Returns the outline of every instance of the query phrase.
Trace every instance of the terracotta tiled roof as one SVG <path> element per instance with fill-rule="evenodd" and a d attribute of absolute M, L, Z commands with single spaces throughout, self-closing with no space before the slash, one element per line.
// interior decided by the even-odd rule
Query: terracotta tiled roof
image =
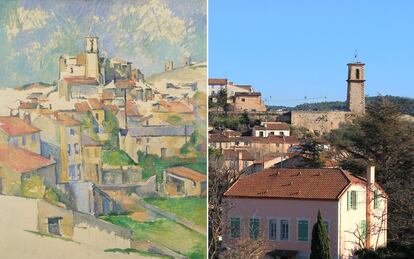
<path fill-rule="evenodd" d="M 340 169 L 330 168 L 318 168 L 314 169 L 302 168 L 291 169 L 281 168 L 270 168 L 262 172 L 240 178 L 225 194 L 225 196 L 240 197 L 269 198 L 292 199 L 314 199 L 337 200 L 345 189 L 352 182 L 346 173 Z"/>
<path fill-rule="evenodd" d="M 140 116 L 140 115 L 137 105 L 135 104 L 136 103 L 130 100 L 127 100 L 126 111 L 127 116 Z"/>
<path fill-rule="evenodd" d="M 92 77 L 79 76 L 76 76 L 72 77 L 68 77 L 64 78 L 64 81 L 71 85 L 98 85 L 98 83 L 96 79 Z"/>
<path fill-rule="evenodd" d="M 93 110 L 101 110 L 103 108 L 102 105 L 97 98 L 88 98 L 89 105 L 90 105 Z"/>
<path fill-rule="evenodd" d="M 289 125 L 285 123 L 273 122 L 266 122 L 265 124 L 267 129 L 270 130 L 290 130 L 290 129 Z"/>
<path fill-rule="evenodd" d="M 85 112 L 90 111 L 90 107 L 88 103 L 89 102 L 84 101 L 86 102 L 76 103 L 74 104 L 76 105 L 74 105 L 77 112 Z"/>
<path fill-rule="evenodd" d="M 31 134 L 38 132 L 41 130 L 37 128 L 17 117 L 0 116 L 0 129 L 10 136 L 15 136 Z"/>
<path fill-rule="evenodd" d="M 208 80 L 208 84 L 211 85 L 227 85 L 227 81 L 228 83 L 227 79 L 210 78 L 209 78 Z"/>
<path fill-rule="evenodd" d="M 183 113 L 191 113 L 193 110 L 188 105 L 181 101 L 168 101 L 161 100 L 160 103 L 161 106 L 165 109 L 170 112 Z"/>
<path fill-rule="evenodd" d="M 230 160 L 239 159 L 239 153 L 243 154 L 242 155 L 242 160 L 254 161 L 255 159 L 253 155 L 249 152 L 246 150 L 236 150 L 226 149 L 228 150 L 223 150 L 223 153 L 225 160 Z"/>
<path fill-rule="evenodd" d="M 56 112 L 48 114 L 44 114 L 46 117 L 54 121 L 59 124 L 66 126 L 78 126 L 81 124 L 80 121 L 77 120 L 67 115 L 60 114 L 56 114 Z"/>
<path fill-rule="evenodd" d="M 166 170 L 167 173 L 175 175 L 181 177 L 189 179 L 195 181 L 202 182 L 207 180 L 207 179 L 206 175 L 203 174 L 191 169 L 184 167 L 173 167 L 171 168 L 166 169 Z"/>
<path fill-rule="evenodd" d="M 56 163 L 55 161 L 45 158 L 35 153 L 22 149 L 13 147 L 6 145 L 0 145 L 0 164 L 11 168 L 15 171 L 19 173 L 25 173 L 51 165 Z"/>
<path fill-rule="evenodd" d="M 291 144 L 298 144 L 300 143 L 299 139 L 298 139 L 294 136 L 286 136 L 274 135 L 270 135 L 272 136 L 268 136 L 269 142 L 276 143 L 284 144 L 282 143 Z"/>

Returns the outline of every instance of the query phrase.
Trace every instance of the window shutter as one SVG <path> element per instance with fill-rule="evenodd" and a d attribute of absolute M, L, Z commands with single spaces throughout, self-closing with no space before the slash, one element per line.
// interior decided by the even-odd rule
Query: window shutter
<path fill-rule="evenodd" d="M 379 191 L 375 190 L 374 195 L 375 199 L 374 197 L 375 204 L 374 202 L 374 207 L 375 209 L 379 209 L 380 207 L 380 196 Z"/>
<path fill-rule="evenodd" d="M 358 208 L 358 193 L 359 192 L 355 191 L 355 210 L 359 209 Z"/>
<path fill-rule="evenodd" d="M 361 222 L 361 236 L 362 234 L 361 239 L 364 240 L 365 240 L 366 236 L 366 222 L 367 221 L 363 220 Z"/>
<path fill-rule="evenodd" d="M 349 190 L 347 193 L 347 210 L 349 211 L 351 207 L 351 194 Z"/>
<path fill-rule="evenodd" d="M 306 221 L 299 221 L 298 224 L 299 231 L 298 232 L 298 237 L 299 241 L 307 241 L 308 239 L 308 222 Z"/>

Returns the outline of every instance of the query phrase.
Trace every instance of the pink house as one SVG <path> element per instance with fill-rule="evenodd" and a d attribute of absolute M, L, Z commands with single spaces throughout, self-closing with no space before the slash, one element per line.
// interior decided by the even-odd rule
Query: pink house
<path fill-rule="evenodd" d="M 370 247 L 375 248 L 386 244 L 387 210 L 387 196 L 381 186 L 375 182 L 375 167 L 369 167 L 367 171 L 367 179 L 353 175 L 346 171 L 337 168 L 297 169 L 271 168 L 259 173 L 240 178 L 225 194 L 228 207 L 226 214 L 229 228 L 224 235 L 224 242 L 226 246 L 237 250 L 237 241 L 249 239 L 253 242 L 264 242 L 263 258 L 298 258 L 302 259 L 309 258 L 311 247 L 312 228 L 316 221 L 317 211 L 321 210 L 330 238 L 332 258 L 352 258 L 353 250 L 364 247 Z"/>

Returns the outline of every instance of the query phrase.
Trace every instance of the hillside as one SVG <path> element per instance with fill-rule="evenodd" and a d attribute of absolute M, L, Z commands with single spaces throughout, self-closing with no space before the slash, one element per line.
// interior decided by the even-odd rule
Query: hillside
<path fill-rule="evenodd" d="M 17 90 L 29 90 L 36 89 L 47 88 L 54 85 L 52 84 L 42 82 L 39 82 L 35 83 L 31 83 L 20 86 L 13 87 Z"/>
<path fill-rule="evenodd" d="M 313 111 L 322 110 L 346 110 L 347 106 L 345 101 L 336 101 L 332 102 L 323 102 L 311 103 L 301 104 L 294 107 L 278 106 L 268 106 L 268 108 L 278 110 L 278 109 L 297 110 Z M 369 105 L 383 97 L 387 98 L 388 100 L 397 105 L 402 113 L 414 116 L 414 98 L 394 96 L 386 95 L 388 96 L 382 96 L 366 97 L 366 104 Z"/>
<path fill-rule="evenodd" d="M 182 89 L 173 89 L 171 88 L 167 90 L 167 82 L 175 85 L 193 83 L 197 83 L 198 90 L 202 92 L 206 93 L 207 85 L 206 79 L 207 77 L 207 67 L 206 62 L 200 62 L 187 67 L 181 67 L 168 71 L 152 75 L 146 78 L 146 82 L 153 86 L 154 88 L 158 89 L 162 92 L 167 92 L 173 95 L 176 93 L 180 94 L 184 93 Z"/>

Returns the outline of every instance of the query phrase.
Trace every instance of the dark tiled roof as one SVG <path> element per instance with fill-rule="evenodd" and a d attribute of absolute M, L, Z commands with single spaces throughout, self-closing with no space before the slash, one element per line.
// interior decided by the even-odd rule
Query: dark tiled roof
<path fill-rule="evenodd" d="M 227 79 L 210 78 L 209 78 L 208 80 L 208 84 L 211 85 L 226 85 L 227 83 Z"/>

